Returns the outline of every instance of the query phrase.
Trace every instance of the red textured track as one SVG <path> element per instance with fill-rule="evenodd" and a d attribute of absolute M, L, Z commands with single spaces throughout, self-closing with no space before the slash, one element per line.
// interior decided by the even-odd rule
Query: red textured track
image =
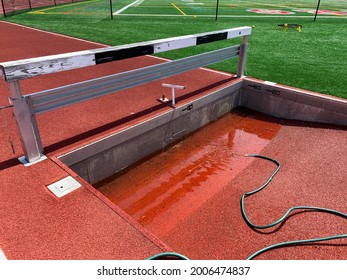
<path fill-rule="evenodd" d="M 29 167 L 22 166 L 17 159 L 22 153 L 13 118 L 8 110 L 0 112 L 2 131 L 0 137 L 1 153 L 0 164 L 1 196 L 0 218 L 0 247 L 9 259 L 143 259 L 158 252 L 172 249 L 193 259 L 242 259 L 262 247 L 281 241 L 346 233 L 346 221 L 320 213 L 295 215 L 279 230 L 273 234 L 260 234 L 250 229 L 244 222 L 239 211 L 239 200 L 242 193 L 258 186 L 273 171 L 273 166 L 255 159 L 222 188 L 169 230 L 165 231 L 158 227 L 144 227 L 59 162 L 55 156 L 169 109 L 155 100 L 162 95 L 161 81 L 153 83 L 40 115 L 38 121 L 45 152 L 49 159 Z M 277 159 L 283 164 L 282 170 L 273 182 L 274 186 L 247 201 L 251 217 L 262 223 L 272 220 L 289 207 L 295 205 L 314 205 L 347 212 L 345 199 L 347 194 L 345 164 L 347 157 L 347 135 L 345 130 L 332 127 L 299 123 L 280 122 L 273 125 L 279 130 L 260 152 Z M 0 61 L 5 61 L 96 48 L 101 45 L 26 28 L 0 21 L 0 32 L 5 40 L 0 40 Z M 113 73 L 162 62 L 162 60 L 151 57 L 142 57 L 97 66 L 34 78 L 21 83 L 24 94 Z M 236 80 L 231 76 L 201 69 L 164 80 L 164 82 L 186 85 L 186 90 L 177 92 L 179 102 L 187 102 Z M 326 242 L 333 245 L 326 246 L 322 244 L 281 249 L 266 253 L 258 258 L 273 259 L 347 259 L 346 241 Z M 64 177 L 70 173 L 83 183 L 83 187 L 60 199 L 52 195 L 46 186 Z M 6 83 L 0 81 L 0 104 L 7 104 Z M 11 141 L 15 149 L 12 154 Z M 203 73 L 204 80 L 199 79 Z"/>
<path fill-rule="evenodd" d="M 46 186 L 68 175 L 55 156 L 144 119 L 169 109 L 166 105 L 161 104 L 157 100 L 162 94 L 161 82 L 171 83 L 178 80 L 176 76 L 168 79 L 96 99 L 38 116 L 38 122 L 45 153 L 49 159 L 29 167 L 22 166 L 17 159 L 23 154 L 15 123 L 10 110 L 2 110 L 0 114 L 2 130 L 0 137 L 1 148 L 0 167 L 0 179 L 2 183 L 0 188 L 1 208 L 0 247 L 8 258 L 13 259 L 143 259 L 170 248 L 157 239 L 117 207 L 111 204 L 84 181 L 84 186 L 65 198 L 57 199 L 50 192 Z M 0 61 L 7 61 L 102 47 L 98 44 L 57 35 L 3 22 L 0 22 L 0 32 L 3 39 L 0 43 Z M 110 63 L 88 68 L 34 78 L 21 82 L 22 92 L 26 94 L 58 86 L 162 62 L 163 60 L 151 57 L 142 57 L 138 59 L 130 59 L 125 63 Z M 192 85 L 177 93 L 177 101 L 182 102 L 191 100 L 232 81 L 231 76 L 208 72 L 202 84 L 199 77 L 204 70 L 197 70 L 179 77 L 179 83 Z M 8 92 L 6 83 L 0 81 L 0 104 L 7 104 Z M 16 152 L 12 153 L 11 142 Z"/>

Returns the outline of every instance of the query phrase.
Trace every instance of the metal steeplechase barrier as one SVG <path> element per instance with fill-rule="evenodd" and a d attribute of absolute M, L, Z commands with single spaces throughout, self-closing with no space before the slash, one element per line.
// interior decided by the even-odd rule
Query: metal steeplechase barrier
<path fill-rule="evenodd" d="M 130 88 L 185 72 L 235 57 L 239 57 L 237 76 L 241 78 L 244 74 L 248 37 L 251 33 L 251 27 L 241 27 L 211 32 L 170 38 L 133 44 L 55 55 L 0 63 L 0 77 L 7 82 L 10 94 L 10 99 L 13 105 L 12 109 L 18 125 L 26 162 L 33 163 L 42 159 L 44 152 L 36 119 L 37 115 L 93 98 Z M 151 66 L 102 77 L 30 94 L 23 95 L 20 86 L 20 80 L 31 78 L 36 76 L 43 75 L 91 66 L 118 60 L 159 53 L 222 40 L 243 37 L 242 44 L 225 48 Z"/>

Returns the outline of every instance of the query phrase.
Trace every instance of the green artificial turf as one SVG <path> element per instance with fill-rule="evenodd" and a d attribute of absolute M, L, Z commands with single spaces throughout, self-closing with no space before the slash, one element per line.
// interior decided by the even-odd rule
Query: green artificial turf
<path fill-rule="evenodd" d="M 317 22 L 313 22 L 313 16 L 292 18 L 280 17 L 258 17 L 253 15 L 249 17 L 220 17 L 215 22 L 214 15 L 206 16 L 206 9 L 195 17 L 191 13 L 184 17 L 174 6 L 170 7 L 172 1 L 163 1 L 162 11 L 163 15 L 170 13 L 178 16 L 116 16 L 111 21 L 107 2 L 98 0 L 72 4 L 59 6 L 47 9 L 42 8 L 36 9 L 31 12 L 21 13 L 2 19 L 9 21 L 110 45 L 118 45 L 210 31 L 243 26 L 254 26 L 249 41 L 249 50 L 247 58 L 246 75 L 261 79 L 340 97 L 347 98 L 346 64 L 347 58 L 347 39 L 346 32 L 347 20 L 346 16 L 336 17 L 330 17 L 318 16 Z M 160 54 L 164 57 L 174 59 L 201 52 L 240 43 L 240 39 L 222 41 L 191 48 L 182 49 Z M 229 72 L 236 72 L 237 60 L 219 63 L 210 67 Z M 277 25 L 284 23 L 298 23 L 303 25 L 302 32 L 294 30 L 283 31 L 277 29 Z M 144 1 L 148 7 L 127 9 L 124 13 L 142 12 L 146 14 L 150 8 L 150 2 Z M 113 12 L 134 1 L 128 0 L 114 1 Z M 226 13 L 227 5 L 221 0 L 221 15 Z M 150 10 L 157 13 L 161 10 L 157 7 Z M 340 0 L 329 2 L 340 4 Z M 207 10 L 215 11 L 212 6 Z M 296 1 L 298 6 L 303 1 Z M 310 0 L 312 6 L 316 1 Z M 269 0 L 265 3 L 275 3 Z M 179 6 L 184 2 L 179 1 Z M 189 11 L 182 8 L 181 11 Z M 289 0 L 285 2 L 295 2 Z"/>

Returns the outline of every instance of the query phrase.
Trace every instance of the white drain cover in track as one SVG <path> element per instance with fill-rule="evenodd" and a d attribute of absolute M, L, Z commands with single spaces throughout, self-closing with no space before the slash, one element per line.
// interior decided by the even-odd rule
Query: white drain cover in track
<path fill-rule="evenodd" d="M 71 192 L 81 187 L 81 184 L 72 177 L 70 176 L 68 176 L 52 184 L 47 186 L 50 191 L 58 197 L 62 197 Z"/>

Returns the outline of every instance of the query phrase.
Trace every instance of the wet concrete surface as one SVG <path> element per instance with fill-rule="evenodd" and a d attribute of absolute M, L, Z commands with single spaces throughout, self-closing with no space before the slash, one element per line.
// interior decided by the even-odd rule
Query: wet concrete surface
<path fill-rule="evenodd" d="M 105 180 L 95 185 L 99 191 L 143 225 L 156 228 L 156 232 L 163 234 L 174 227 L 176 223 L 187 217 L 192 212 L 220 191 L 251 162 L 244 155 L 258 153 L 267 145 L 280 129 L 281 125 L 270 120 L 274 119 L 242 108 L 231 113 L 204 127 L 195 133 L 160 154 L 156 155 L 132 168 Z M 262 117 L 262 119 L 255 117 L 252 113 Z"/>

